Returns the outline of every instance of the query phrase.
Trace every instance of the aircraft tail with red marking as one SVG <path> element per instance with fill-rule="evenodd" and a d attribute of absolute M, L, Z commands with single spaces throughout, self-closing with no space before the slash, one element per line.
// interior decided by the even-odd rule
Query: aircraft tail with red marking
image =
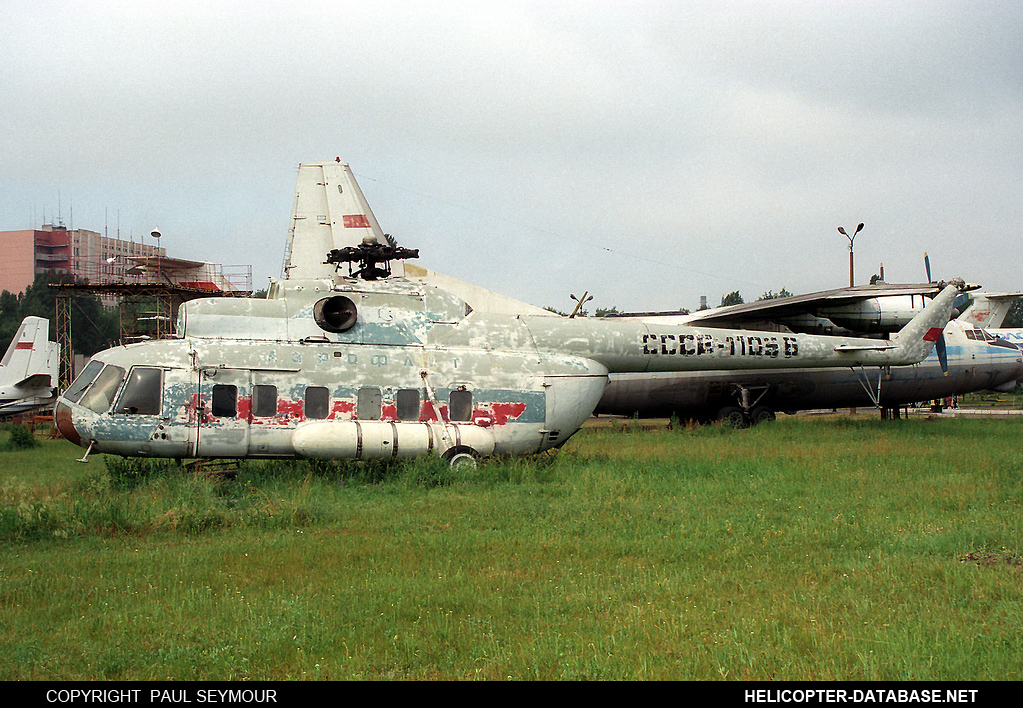
<path fill-rule="evenodd" d="M 1020 291 L 1013 293 L 978 293 L 973 296 L 973 301 L 957 319 L 961 322 L 974 325 L 984 329 L 996 329 L 1001 327 L 1006 316 L 1017 299 L 1023 295 Z"/>
<path fill-rule="evenodd" d="M 12 415 L 33 409 L 52 401 L 58 381 L 59 357 L 59 344 L 48 341 L 49 322 L 45 319 L 31 316 L 24 319 L 17 333 L 0 362 L 0 416 Z"/>
<path fill-rule="evenodd" d="M 335 275 L 335 265 L 324 263 L 330 250 L 359 246 L 368 236 L 374 238 L 381 244 L 386 244 L 386 239 L 348 164 L 339 158 L 331 162 L 299 164 L 290 226 L 286 244 L 283 278 L 292 280 L 330 278 Z"/>

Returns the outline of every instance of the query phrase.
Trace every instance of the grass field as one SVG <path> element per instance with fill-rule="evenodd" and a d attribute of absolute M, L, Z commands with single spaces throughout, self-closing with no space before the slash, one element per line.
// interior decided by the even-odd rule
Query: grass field
<path fill-rule="evenodd" d="M 1023 420 L 789 417 L 746 431 L 719 427 L 643 430 L 631 422 L 583 430 L 556 456 L 488 462 L 471 471 L 453 471 L 432 459 L 398 466 L 247 462 L 234 477 L 189 473 L 172 465 L 144 466 L 94 455 L 86 465 L 74 461 L 83 451 L 62 440 L 0 453 L 0 680 L 482 679 L 495 680 L 1020 680 L 1023 676 L 1023 462 L 1018 451 Z"/>

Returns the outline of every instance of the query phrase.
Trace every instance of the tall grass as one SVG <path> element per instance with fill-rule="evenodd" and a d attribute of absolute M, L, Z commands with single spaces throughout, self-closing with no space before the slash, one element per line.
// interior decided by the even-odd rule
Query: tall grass
<path fill-rule="evenodd" d="M 231 476 L 94 456 L 86 466 L 73 461 L 81 452 L 64 442 L 48 442 L 36 450 L 3 453 L 0 577 L 0 679 L 603 679 L 1020 680 L 1023 583 L 1023 466 L 1016 451 L 1021 422 L 1006 420 L 890 420 L 799 417 L 740 432 L 716 426 L 645 431 L 635 425 L 583 430 L 558 455 L 491 461 L 469 472 L 427 460 L 398 464 L 246 462 Z"/>

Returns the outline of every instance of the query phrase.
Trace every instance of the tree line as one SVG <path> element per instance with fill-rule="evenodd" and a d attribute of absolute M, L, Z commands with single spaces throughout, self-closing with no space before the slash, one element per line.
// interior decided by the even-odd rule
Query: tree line
<path fill-rule="evenodd" d="M 4 352 L 14 338 L 23 319 L 28 316 L 36 316 L 49 320 L 49 341 L 56 341 L 56 303 L 59 289 L 49 287 L 51 283 L 71 283 L 76 281 L 67 273 L 47 272 L 36 275 L 32 283 L 19 295 L 5 290 L 0 293 L 0 352 Z M 74 291 L 71 295 L 71 336 L 72 348 L 75 353 L 90 356 L 117 343 L 119 335 L 119 315 L 116 309 L 107 309 L 103 307 L 98 296 Z"/>

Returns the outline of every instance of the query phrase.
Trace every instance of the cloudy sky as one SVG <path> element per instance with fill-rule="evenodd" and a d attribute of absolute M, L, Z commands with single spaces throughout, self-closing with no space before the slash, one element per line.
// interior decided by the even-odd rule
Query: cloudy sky
<path fill-rule="evenodd" d="M 538 305 L 570 309 L 569 294 L 593 293 L 592 306 L 636 310 L 691 309 L 737 289 L 748 302 L 768 291 L 808 292 L 848 284 L 848 240 L 836 230 L 866 224 L 854 242 L 857 284 L 884 267 L 888 282 L 923 281 L 925 251 L 936 278 L 963 277 L 991 291 L 1022 290 L 1023 156 L 1023 4 L 1017 1 L 811 1 L 416 2 L 135 2 L 4 0 L 0 4 L 0 230 L 32 228 L 61 216 L 67 225 L 140 240 L 158 225 L 170 255 L 252 267 L 256 288 L 279 276 L 298 163 L 341 158 L 349 162 L 384 230 L 421 253 L 420 264 Z"/>

